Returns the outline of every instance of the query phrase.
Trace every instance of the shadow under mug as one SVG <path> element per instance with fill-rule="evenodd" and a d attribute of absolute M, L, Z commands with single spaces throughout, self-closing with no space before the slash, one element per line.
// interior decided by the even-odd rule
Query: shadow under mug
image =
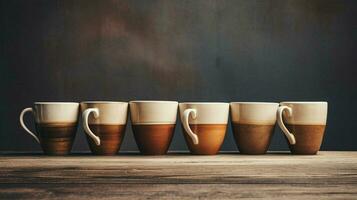
<path fill-rule="evenodd" d="M 100 155 L 115 155 L 119 150 L 121 146 L 122 142 L 124 138 L 126 125 L 127 121 L 128 103 L 126 102 L 98 101 L 88 101 L 86 102 L 81 102 L 81 106 L 83 126 L 90 149 L 93 154 Z"/>
<path fill-rule="evenodd" d="M 79 112 L 79 103 L 71 102 L 35 102 L 33 107 L 26 108 L 21 112 L 20 117 L 20 123 L 27 133 L 29 133 L 41 146 L 45 154 L 50 155 L 66 155 L 70 153 L 76 133 L 77 129 L 78 118 Z M 36 134 L 30 131 L 25 124 L 23 119 L 26 112 L 32 112 L 35 119 Z"/>

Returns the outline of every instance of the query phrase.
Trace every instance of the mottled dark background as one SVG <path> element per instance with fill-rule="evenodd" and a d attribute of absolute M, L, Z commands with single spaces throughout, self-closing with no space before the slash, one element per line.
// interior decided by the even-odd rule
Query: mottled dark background
<path fill-rule="evenodd" d="M 0 5 L 0 82 L 1 96 L 0 151 L 40 151 L 39 145 L 19 126 L 18 117 L 21 110 L 36 101 L 128 100 L 139 99 L 192 101 L 269 101 L 278 102 L 284 100 L 325 100 L 329 102 L 328 126 L 322 150 L 357 150 L 357 71 L 356 67 L 357 13 L 357 0 L 201 0 L 133 1 L 83 0 L 33 1 L 1 0 Z M 287 145 L 278 127 L 269 150 L 287 150 Z M 187 150 L 181 131 L 181 126 L 177 126 L 171 150 Z M 77 135 L 74 147 L 74 151 L 87 151 L 88 147 L 81 127 Z M 137 150 L 130 126 L 128 126 L 122 150 Z M 222 150 L 236 150 L 230 127 Z M 27 123 L 32 123 L 31 116 L 26 116 Z"/>

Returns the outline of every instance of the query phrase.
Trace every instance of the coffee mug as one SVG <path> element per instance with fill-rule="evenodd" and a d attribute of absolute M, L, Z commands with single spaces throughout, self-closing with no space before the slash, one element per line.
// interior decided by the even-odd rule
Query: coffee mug
<path fill-rule="evenodd" d="M 124 137 L 127 119 L 128 103 L 124 102 L 100 101 L 87 101 L 81 103 L 81 107 L 83 123 L 83 126 L 90 149 L 93 154 L 100 155 L 115 155 L 119 150 Z"/>
<path fill-rule="evenodd" d="M 232 127 L 236 144 L 241 154 L 265 154 L 269 148 L 270 142 L 274 132 L 276 120 L 276 115 L 279 104 L 277 103 L 253 102 L 233 102 L 230 104 L 231 108 L 231 113 Z"/>
<path fill-rule="evenodd" d="M 217 154 L 220 149 L 225 137 L 227 127 L 229 111 L 229 103 L 187 102 L 179 104 L 180 116 L 185 139 L 189 149 L 192 154 L 211 155 Z"/>
<path fill-rule="evenodd" d="M 142 154 L 147 155 L 162 155 L 167 153 L 170 144 L 173 136 L 176 123 L 177 114 L 178 102 L 174 101 L 130 101 L 130 113 L 133 131 L 135 140 L 139 149 Z"/>
<path fill-rule="evenodd" d="M 281 102 L 277 113 L 278 123 L 284 134 L 289 144 L 289 148 L 293 154 L 303 154 L 310 155 L 317 154 L 321 146 L 325 130 L 327 117 L 328 107 L 328 102 Z"/>
<path fill-rule="evenodd" d="M 21 112 L 20 117 L 20 123 L 27 133 L 29 133 L 41 146 L 45 154 L 52 155 L 65 155 L 70 153 L 73 143 L 77 129 L 78 118 L 79 114 L 79 104 L 72 102 L 35 102 L 33 107 L 26 108 Z M 24 115 L 28 112 L 32 112 L 35 119 L 36 134 L 30 131 L 26 126 L 23 119 Z"/>

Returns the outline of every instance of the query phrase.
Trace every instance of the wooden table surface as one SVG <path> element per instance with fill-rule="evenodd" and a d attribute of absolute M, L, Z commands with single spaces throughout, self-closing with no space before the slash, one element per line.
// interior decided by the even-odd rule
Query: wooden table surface
<path fill-rule="evenodd" d="M 16 198 L 25 199 L 97 199 L 101 198 L 110 199 L 199 199 L 235 199 L 240 198 L 291 199 L 357 199 L 357 152 L 321 152 L 315 156 L 296 156 L 285 153 L 277 153 L 258 156 L 250 156 L 235 154 L 222 154 L 215 156 L 194 156 L 187 154 L 171 154 L 164 156 L 121 155 L 109 157 L 100 157 L 87 154 L 77 154 L 65 157 L 51 157 L 39 155 L 10 154 L 0 155 L 0 199 L 12 199 Z"/>

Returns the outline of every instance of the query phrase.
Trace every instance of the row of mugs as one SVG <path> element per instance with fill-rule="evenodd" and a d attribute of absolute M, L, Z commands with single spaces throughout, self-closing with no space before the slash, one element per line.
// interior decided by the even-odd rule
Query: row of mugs
<path fill-rule="evenodd" d="M 36 139 L 46 154 L 53 155 L 65 155 L 70 153 L 77 129 L 79 111 L 81 109 L 83 125 L 91 152 L 98 155 L 115 155 L 119 150 L 124 136 L 128 113 L 128 108 L 130 104 L 130 114 L 135 141 L 141 153 L 147 155 L 161 155 L 166 153 L 171 142 L 175 128 L 178 108 L 185 140 L 189 149 L 192 154 L 209 155 L 217 154 L 224 140 L 226 132 L 230 109 L 233 132 L 235 140 L 240 153 L 247 154 L 264 154 L 268 149 L 274 130 L 277 121 L 285 136 L 293 154 L 316 154 L 319 150 L 322 142 L 326 124 L 327 114 L 327 102 L 283 102 L 279 103 L 247 102 L 217 103 L 211 102 L 191 102 L 179 103 L 175 101 L 139 101 L 121 102 L 99 101 L 90 101 L 81 103 L 67 102 L 35 102 L 33 107 L 25 108 L 20 115 L 20 123 L 25 130 Z M 35 118 L 36 135 L 30 131 L 24 123 L 23 119 L 25 112 L 32 112 Z"/>

